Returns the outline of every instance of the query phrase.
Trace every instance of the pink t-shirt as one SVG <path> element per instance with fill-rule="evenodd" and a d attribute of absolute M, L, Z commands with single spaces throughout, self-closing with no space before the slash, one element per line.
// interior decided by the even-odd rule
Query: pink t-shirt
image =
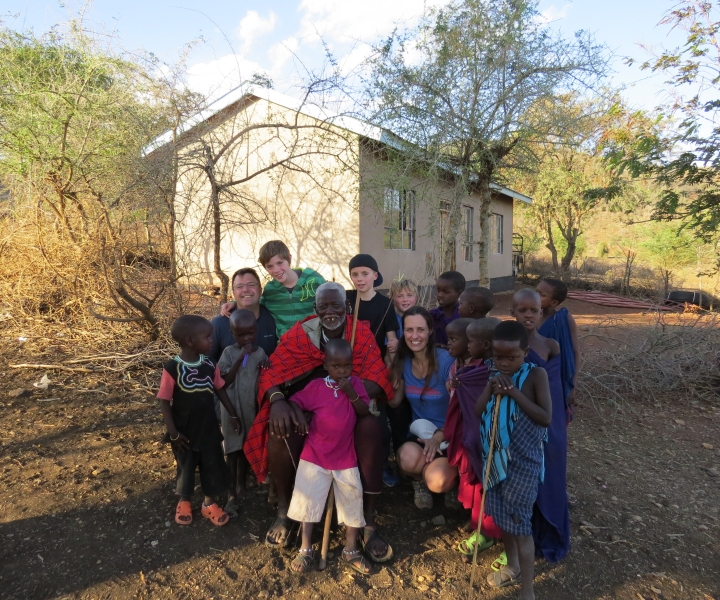
<path fill-rule="evenodd" d="M 302 410 L 314 413 L 300 458 L 329 470 L 341 470 L 356 467 L 357 461 L 354 445 L 354 437 L 353 433 L 356 422 L 356 413 L 347 395 L 342 390 L 338 390 L 336 399 L 333 390 L 326 385 L 325 379 L 317 379 L 312 381 L 301 391 L 293 395 L 290 400 L 297 403 Z M 356 402 L 363 402 L 369 405 L 370 400 L 360 379 L 352 375 L 349 379 L 359 398 Z"/>

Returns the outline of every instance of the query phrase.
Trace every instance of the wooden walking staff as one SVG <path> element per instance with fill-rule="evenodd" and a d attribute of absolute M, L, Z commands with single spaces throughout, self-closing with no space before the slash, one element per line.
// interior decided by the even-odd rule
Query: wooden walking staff
<path fill-rule="evenodd" d="M 479 537 L 481 534 L 481 527 L 484 509 L 490 470 L 492 462 L 495 444 L 500 403 L 501 398 L 496 397 L 492 420 L 490 439 L 489 451 L 485 467 L 483 486 L 477 529 L 475 536 L 475 542 L 468 595 L 468 599 L 472 598 L 473 591 L 475 570 L 477 565 L 477 556 L 479 541 Z"/>
<path fill-rule="evenodd" d="M 334 489 L 332 484 L 331 484 L 327 500 L 326 510 L 321 551 L 318 567 L 321 571 L 326 568 L 332 518 L 334 506 Z M 352 332 L 350 344 L 352 349 L 354 347 L 358 318 L 359 305 L 360 301 L 360 293 L 356 290 L 356 298 L 354 310 Z"/>

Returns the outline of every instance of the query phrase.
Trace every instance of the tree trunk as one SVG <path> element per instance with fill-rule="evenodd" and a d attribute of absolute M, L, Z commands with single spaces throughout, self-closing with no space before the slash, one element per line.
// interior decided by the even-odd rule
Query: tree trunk
<path fill-rule="evenodd" d="M 567 248 L 565 254 L 561 260 L 560 266 L 561 272 L 561 278 L 565 279 L 569 273 L 570 266 L 576 252 L 577 244 L 577 239 L 579 236 L 579 229 L 572 229 L 568 235 L 562 235 L 565 237 L 567 244 Z"/>
<path fill-rule="evenodd" d="M 672 272 L 667 269 L 661 269 L 661 273 L 663 278 L 664 288 L 664 298 L 662 299 L 667 299 L 669 292 L 670 285 L 670 281 L 672 276 Z"/>
<path fill-rule="evenodd" d="M 222 303 L 228 302 L 229 278 L 222 270 L 221 265 L 221 243 L 222 237 L 219 189 L 215 176 L 214 167 L 214 160 L 210 148 L 205 148 L 207 160 L 205 170 L 209 180 L 211 191 L 211 196 L 213 227 L 213 265 L 214 273 L 218 278 L 220 282 L 220 299 Z"/>
<path fill-rule="evenodd" d="M 454 260 L 456 256 L 457 241 L 462 219 L 462 200 L 467 194 L 466 178 L 463 176 L 456 182 L 453 193 L 453 199 L 448 209 L 447 220 L 445 225 L 445 229 L 442 241 L 441 256 L 441 261 L 442 271 L 447 271 L 455 269 Z"/>
<path fill-rule="evenodd" d="M 479 277 L 479 286 L 490 288 L 489 266 L 490 244 L 491 240 L 490 231 L 490 213 L 491 203 L 490 176 L 481 178 L 479 182 L 480 201 L 480 223 L 481 231 L 480 240 L 478 244 L 479 254 L 478 260 L 479 264 L 478 279 Z"/>
<path fill-rule="evenodd" d="M 552 225 L 549 220 L 546 225 L 547 233 L 547 241 L 546 246 L 551 254 L 554 272 L 559 272 L 558 254 L 557 249 L 554 243 L 554 239 L 552 231 Z"/>
<path fill-rule="evenodd" d="M 214 272 L 220 281 L 220 299 L 223 304 L 228 301 L 229 278 L 223 271 L 221 267 L 221 219 L 219 199 L 219 191 L 215 185 L 212 186 L 213 222 L 213 264 Z"/>
<path fill-rule="evenodd" d="M 632 269 L 637 253 L 629 249 L 622 249 L 623 252 L 626 258 L 622 287 L 622 293 L 629 293 Z"/>

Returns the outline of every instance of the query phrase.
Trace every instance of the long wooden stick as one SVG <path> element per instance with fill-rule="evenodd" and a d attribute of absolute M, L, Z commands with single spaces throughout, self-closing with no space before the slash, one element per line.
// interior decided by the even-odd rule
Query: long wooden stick
<path fill-rule="evenodd" d="M 359 309 L 360 301 L 360 294 L 359 290 L 356 290 L 356 298 L 353 317 L 353 325 L 352 329 L 351 342 L 350 341 L 351 348 L 354 348 L 358 318 Z"/>
<path fill-rule="evenodd" d="M 330 533 L 334 504 L 334 489 L 332 483 L 331 485 L 327 499 L 326 512 L 321 550 L 321 555 L 318 566 L 319 570 L 325 570 L 327 563 L 327 558 L 329 546 Z"/>
<path fill-rule="evenodd" d="M 330 534 L 334 504 L 334 487 L 331 485 L 328 496 L 327 501 L 323 535 L 321 550 L 321 554 L 318 566 L 320 570 L 326 569 Z M 354 310 L 354 314 L 351 341 L 351 348 L 354 348 L 358 317 L 360 298 L 360 292 L 356 289 L 356 298 Z"/>
<path fill-rule="evenodd" d="M 489 452 L 485 467 L 485 472 L 483 482 L 483 487 L 477 528 L 475 538 L 475 542 L 468 595 L 468 599 L 472 598 L 473 591 L 475 570 L 477 565 L 477 556 L 483 516 L 490 470 L 492 464 L 497 428 L 500 403 L 501 398 L 496 398 L 491 429 Z"/>

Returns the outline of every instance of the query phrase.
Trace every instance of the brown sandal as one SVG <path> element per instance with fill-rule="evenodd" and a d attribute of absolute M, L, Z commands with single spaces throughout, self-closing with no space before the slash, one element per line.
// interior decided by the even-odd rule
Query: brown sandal
<path fill-rule="evenodd" d="M 310 571 L 313 565 L 315 553 L 313 549 L 300 549 L 295 559 L 291 562 L 290 569 L 292 572 L 300 574 Z"/>
<path fill-rule="evenodd" d="M 350 552 L 343 550 L 340 560 L 346 566 L 365 576 L 372 574 L 372 567 L 360 550 L 357 550 Z"/>

